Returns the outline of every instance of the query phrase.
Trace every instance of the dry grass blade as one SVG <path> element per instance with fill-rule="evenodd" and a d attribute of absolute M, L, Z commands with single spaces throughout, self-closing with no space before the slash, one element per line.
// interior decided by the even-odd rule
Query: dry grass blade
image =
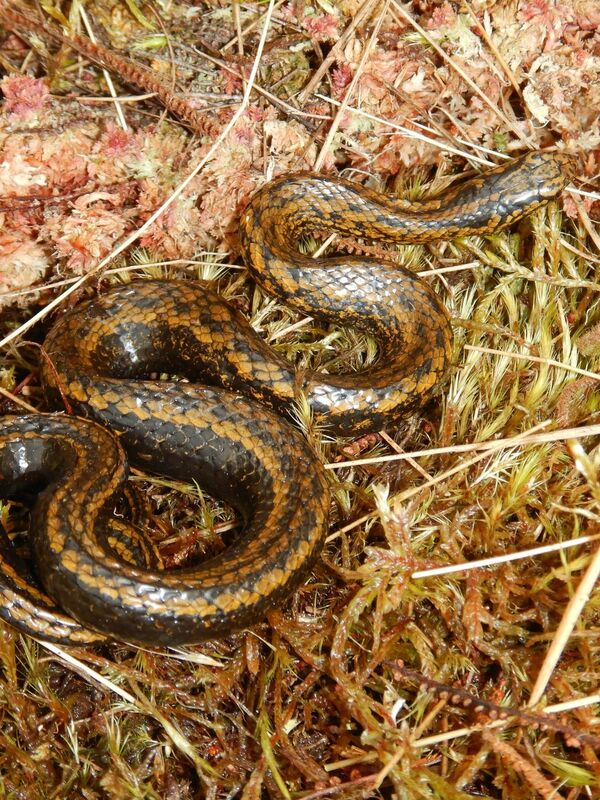
<path fill-rule="evenodd" d="M 415 580 L 466 572 L 477 569 L 488 569 L 494 566 L 522 559 L 533 558 L 547 553 L 560 552 L 566 549 L 596 541 L 600 538 L 600 534 L 579 537 L 559 543 L 541 546 L 522 551 L 466 562 L 421 570 L 413 572 L 411 578 Z"/>
<path fill-rule="evenodd" d="M 438 448 L 434 448 L 371 458 L 357 459 L 350 461 L 342 461 L 325 465 L 330 469 L 338 469 L 346 467 L 381 463 L 404 460 L 410 458 L 428 457 L 438 455 L 477 451 L 477 450 L 492 451 L 519 446 L 554 442 L 600 435 L 600 424 L 598 425 L 589 425 L 576 428 L 561 429 L 544 433 L 536 433 L 540 426 L 531 429 L 515 437 Z M 548 425 L 549 421 L 543 424 Z"/>
<path fill-rule="evenodd" d="M 214 774 L 214 769 L 198 755 L 172 723 L 163 716 L 155 705 L 140 693 L 137 687 L 133 686 L 135 696 L 63 649 L 49 642 L 40 642 L 39 645 L 44 649 L 54 654 L 62 662 L 89 680 L 96 683 L 114 693 L 124 700 L 140 713 L 149 714 L 159 721 L 175 745 L 195 764 L 200 778 L 204 781 L 206 775 Z"/>
<path fill-rule="evenodd" d="M 596 380 L 600 380 L 600 374 L 579 368 L 553 359 L 543 358 L 529 354 L 516 353 L 505 350 L 470 345 L 466 345 L 464 350 L 470 350 L 475 352 L 491 354 L 514 359 L 534 362 L 551 366 Z"/>
<path fill-rule="evenodd" d="M 384 3 L 368 41 L 363 49 L 360 60 L 352 80 L 335 116 L 330 125 L 326 138 L 314 164 L 314 169 L 316 172 L 320 171 L 339 127 L 341 119 L 345 109 L 351 98 L 363 72 L 364 66 L 377 38 L 382 23 L 389 6 L 388 0 Z M 376 4 L 370 1 L 364 5 L 370 8 Z"/>
<path fill-rule="evenodd" d="M 118 121 L 123 130 L 128 130 L 127 124 L 121 104 L 121 101 L 118 97 L 110 74 L 107 69 L 103 69 L 103 74 L 108 88 L 113 100 Z M 87 14 L 83 5 L 79 5 L 79 12 L 89 38 L 93 44 L 98 44 Z"/>
<path fill-rule="evenodd" d="M 143 225 L 124 238 L 108 255 L 103 258 L 81 278 L 22 325 L 0 340 L 0 347 L 4 347 L 12 341 L 18 338 L 57 307 L 65 301 L 67 297 L 75 292 L 94 275 L 101 272 L 122 253 L 129 249 L 174 202 L 217 152 L 220 145 L 230 131 L 234 128 L 247 106 L 256 77 L 269 26 L 274 0 L 270 0 L 265 15 L 265 21 L 257 52 L 242 101 L 238 109 L 206 153 L 161 206 L 151 214 Z"/>
<path fill-rule="evenodd" d="M 486 29 L 485 25 L 479 26 L 479 21 L 471 5 L 468 0 L 464 0 L 464 4 L 474 24 L 481 28 L 481 34 L 491 52 L 492 52 L 496 60 L 506 76 L 510 81 L 518 96 L 521 96 L 521 90 L 513 72 L 508 65 L 502 54 L 490 36 Z"/>
<path fill-rule="evenodd" d="M 529 703 L 532 707 L 541 700 L 558 662 L 567 644 L 569 638 L 580 617 L 581 613 L 600 577 L 600 548 L 598 548 L 592 557 L 588 567 L 570 601 L 565 610 L 550 647 L 536 679 L 531 695 Z"/>
<path fill-rule="evenodd" d="M 474 90 L 479 97 L 502 121 L 524 144 L 528 144 L 519 127 L 502 112 L 467 74 L 464 70 L 457 66 L 453 59 L 445 52 L 405 9 L 397 0 L 392 0 L 394 6 L 398 14 L 410 24 L 449 65 L 460 74 L 461 78 Z"/>
<path fill-rule="evenodd" d="M 455 147 L 446 141 L 440 141 L 431 136 L 427 136 L 415 130 L 378 116 L 349 105 L 345 105 L 344 108 L 348 112 L 364 118 L 384 125 L 409 137 L 431 145 L 445 152 L 461 156 L 484 166 L 488 166 L 494 163 L 488 159 L 476 156 L 469 152 Z M 318 98 L 338 108 L 342 108 L 342 102 L 330 97 L 326 97 L 322 95 L 317 95 Z"/>
<path fill-rule="evenodd" d="M 348 26 L 340 37 L 335 43 L 307 84 L 302 90 L 298 98 L 300 103 L 304 103 L 318 85 L 325 74 L 330 67 L 340 55 L 348 41 L 355 31 L 363 22 L 367 22 L 370 16 L 376 8 L 379 0 L 364 0 L 359 9 Z"/>

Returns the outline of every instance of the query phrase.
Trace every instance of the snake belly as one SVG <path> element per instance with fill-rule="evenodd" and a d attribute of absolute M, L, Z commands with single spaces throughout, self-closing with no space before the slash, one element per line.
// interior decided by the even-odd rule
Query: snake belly
<path fill-rule="evenodd" d="M 31 513 L 31 537 L 39 585 L 14 552 L 0 529 L 0 616 L 18 628 L 39 637 L 65 643 L 90 644 L 108 636 L 141 644 L 176 645 L 219 637 L 256 621 L 297 587 L 320 552 L 326 528 L 329 495 L 322 465 L 300 433 L 281 416 L 301 394 L 307 397 L 317 419 L 341 436 L 390 426 L 436 391 L 451 359 L 452 337 L 448 314 L 429 285 L 395 265 L 351 255 L 315 261 L 298 253 L 297 241 L 310 230 L 328 230 L 380 241 L 407 243 L 491 233 L 532 211 L 561 191 L 570 175 L 571 158 L 557 154 L 533 153 L 468 182 L 433 201 L 407 205 L 347 181 L 308 174 L 283 177 L 268 184 L 252 198 L 241 220 L 240 238 L 243 256 L 254 278 L 268 291 L 302 312 L 375 335 L 381 352 L 375 367 L 348 376 L 297 371 L 254 332 L 243 315 L 205 284 L 182 281 L 143 281 L 114 288 L 62 316 L 47 337 L 41 375 L 48 403 L 60 408 L 65 402 L 79 417 L 36 415 L 3 418 L 0 431 L 0 497 L 11 497 L 41 487 Z M 237 508 L 245 522 L 244 532 L 228 551 L 198 566 L 168 572 L 139 553 L 137 525 L 113 519 L 114 504 L 123 497 L 128 465 L 122 447 L 131 462 L 145 469 L 197 484 Z M 179 375 L 190 382 L 150 381 L 148 376 L 155 372 Z"/>

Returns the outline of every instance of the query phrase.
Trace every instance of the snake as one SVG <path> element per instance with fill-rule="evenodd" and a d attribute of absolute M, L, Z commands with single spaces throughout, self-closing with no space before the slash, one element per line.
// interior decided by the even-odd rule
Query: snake
<path fill-rule="evenodd" d="M 115 286 L 61 315 L 46 337 L 40 375 L 48 407 L 71 412 L 6 416 L 0 420 L 0 498 L 25 498 L 30 505 L 29 539 L 33 565 L 20 556 L 4 529 L 0 530 L 0 618 L 25 633 L 62 644 L 86 646 L 112 639 L 153 646 L 192 644 L 225 636 L 257 622 L 297 590 L 320 554 L 328 526 L 330 491 L 322 461 L 288 414 L 300 397 L 308 401 L 315 420 L 336 436 L 355 436 L 392 426 L 438 393 L 452 358 L 453 337 L 449 314 L 431 286 L 412 272 L 388 261 L 347 254 L 312 259 L 299 246 L 307 235 L 330 232 L 379 242 L 409 244 L 494 234 L 557 196 L 572 176 L 573 158 L 561 152 L 532 152 L 464 182 L 432 199 L 411 203 L 341 178 L 309 173 L 283 175 L 267 183 L 252 196 L 240 219 L 240 251 L 253 279 L 267 292 L 301 313 L 374 336 L 380 349 L 377 362 L 361 371 L 335 375 L 297 367 L 267 344 L 242 313 L 205 282 L 186 280 L 142 280 Z M 127 481 L 128 464 L 178 480 L 191 481 L 237 509 L 244 528 L 228 549 L 203 562 L 168 571 L 145 533 L 148 521 Z M 152 379 L 156 373 L 178 379 Z"/>

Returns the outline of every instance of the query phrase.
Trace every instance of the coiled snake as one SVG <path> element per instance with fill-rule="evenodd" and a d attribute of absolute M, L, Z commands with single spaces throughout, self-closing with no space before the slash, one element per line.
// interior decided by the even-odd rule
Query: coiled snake
<path fill-rule="evenodd" d="M 445 374 L 451 356 L 452 338 L 448 314 L 428 284 L 394 265 L 351 255 L 315 261 L 299 253 L 295 243 L 305 233 L 319 228 L 380 241 L 407 243 L 491 233 L 532 211 L 561 191 L 570 175 L 571 158 L 560 154 L 532 153 L 466 183 L 435 200 L 410 206 L 349 182 L 317 175 L 284 176 L 263 187 L 251 200 L 241 219 L 241 251 L 254 278 L 270 293 L 303 312 L 374 334 L 382 350 L 377 364 L 365 372 L 339 376 L 297 371 L 252 330 L 244 317 L 209 287 L 199 283 L 147 281 L 117 287 L 63 315 L 48 335 L 41 377 L 49 403 L 60 408 L 65 400 L 80 418 L 53 414 L 2 418 L 0 432 L 0 498 L 38 491 L 31 513 L 30 534 L 37 578 L 17 556 L 5 532 L 0 538 L 0 616 L 11 624 L 38 637 L 70 644 L 89 644 L 108 636 L 150 645 L 190 643 L 222 635 L 253 622 L 295 589 L 319 554 L 327 524 L 328 490 L 323 468 L 300 433 L 281 416 L 303 392 L 317 417 L 340 436 L 383 428 L 429 397 Z M 123 447 L 132 463 L 177 479 L 194 480 L 238 509 L 247 525 L 231 549 L 199 566 L 163 572 L 158 555 L 139 532 L 144 523 L 135 496 L 125 488 L 127 469 Z M 147 381 L 153 372 L 177 374 L 191 382 Z"/>

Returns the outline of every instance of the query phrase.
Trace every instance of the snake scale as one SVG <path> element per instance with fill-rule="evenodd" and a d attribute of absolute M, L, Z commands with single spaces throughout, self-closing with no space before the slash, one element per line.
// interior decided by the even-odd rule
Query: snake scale
<path fill-rule="evenodd" d="M 319 230 L 384 242 L 417 243 L 493 232 L 512 223 L 559 194 L 572 174 L 570 156 L 536 151 L 485 173 L 432 200 L 409 205 L 348 181 L 312 174 L 287 175 L 272 181 L 255 194 L 241 217 L 241 252 L 252 276 L 265 290 L 301 312 L 374 335 L 381 349 L 377 364 L 362 372 L 337 376 L 297 370 L 254 332 L 243 315 L 205 284 L 183 281 L 145 281 L 119 286 L 65 313 L 46 338 L 41 377 L 49 407 L 69 407 L 77 416 L 46 414 L 6 417 L 0 420 L 0 498 L 31 497 L 30 534 L 35 568 L 21 561 L 5 531 L 0 531 L 0 617 L 21 630 L 52 641 L 83 645 L 114 638 L 149 645 L 175 645 L 219 637 L 256 621 L 297 587 L 319 554 L 326 530 L 329 498 L 323 467 L 303 437 L 283 416 L 300 394 L 305 394 L 317 419 L 338 435 L 359 434 L 395 424 L 411 408 L 432 396 L 448 368 L 453 344 L 448 313 L 429 285 L 408 271 L 385 262 L 347 255 L 313 261 L 296 247 L 301 236 Z M 198 484 L 237 509 L 246 525 L 233 546 L 201 565 L 166 571 L 143 533 L 144 515 L 127 483 L 127 460 L 141 468 Z M 187 380 L 174 382 L 148 380 L 154 372 L 177 375 Z"/>

